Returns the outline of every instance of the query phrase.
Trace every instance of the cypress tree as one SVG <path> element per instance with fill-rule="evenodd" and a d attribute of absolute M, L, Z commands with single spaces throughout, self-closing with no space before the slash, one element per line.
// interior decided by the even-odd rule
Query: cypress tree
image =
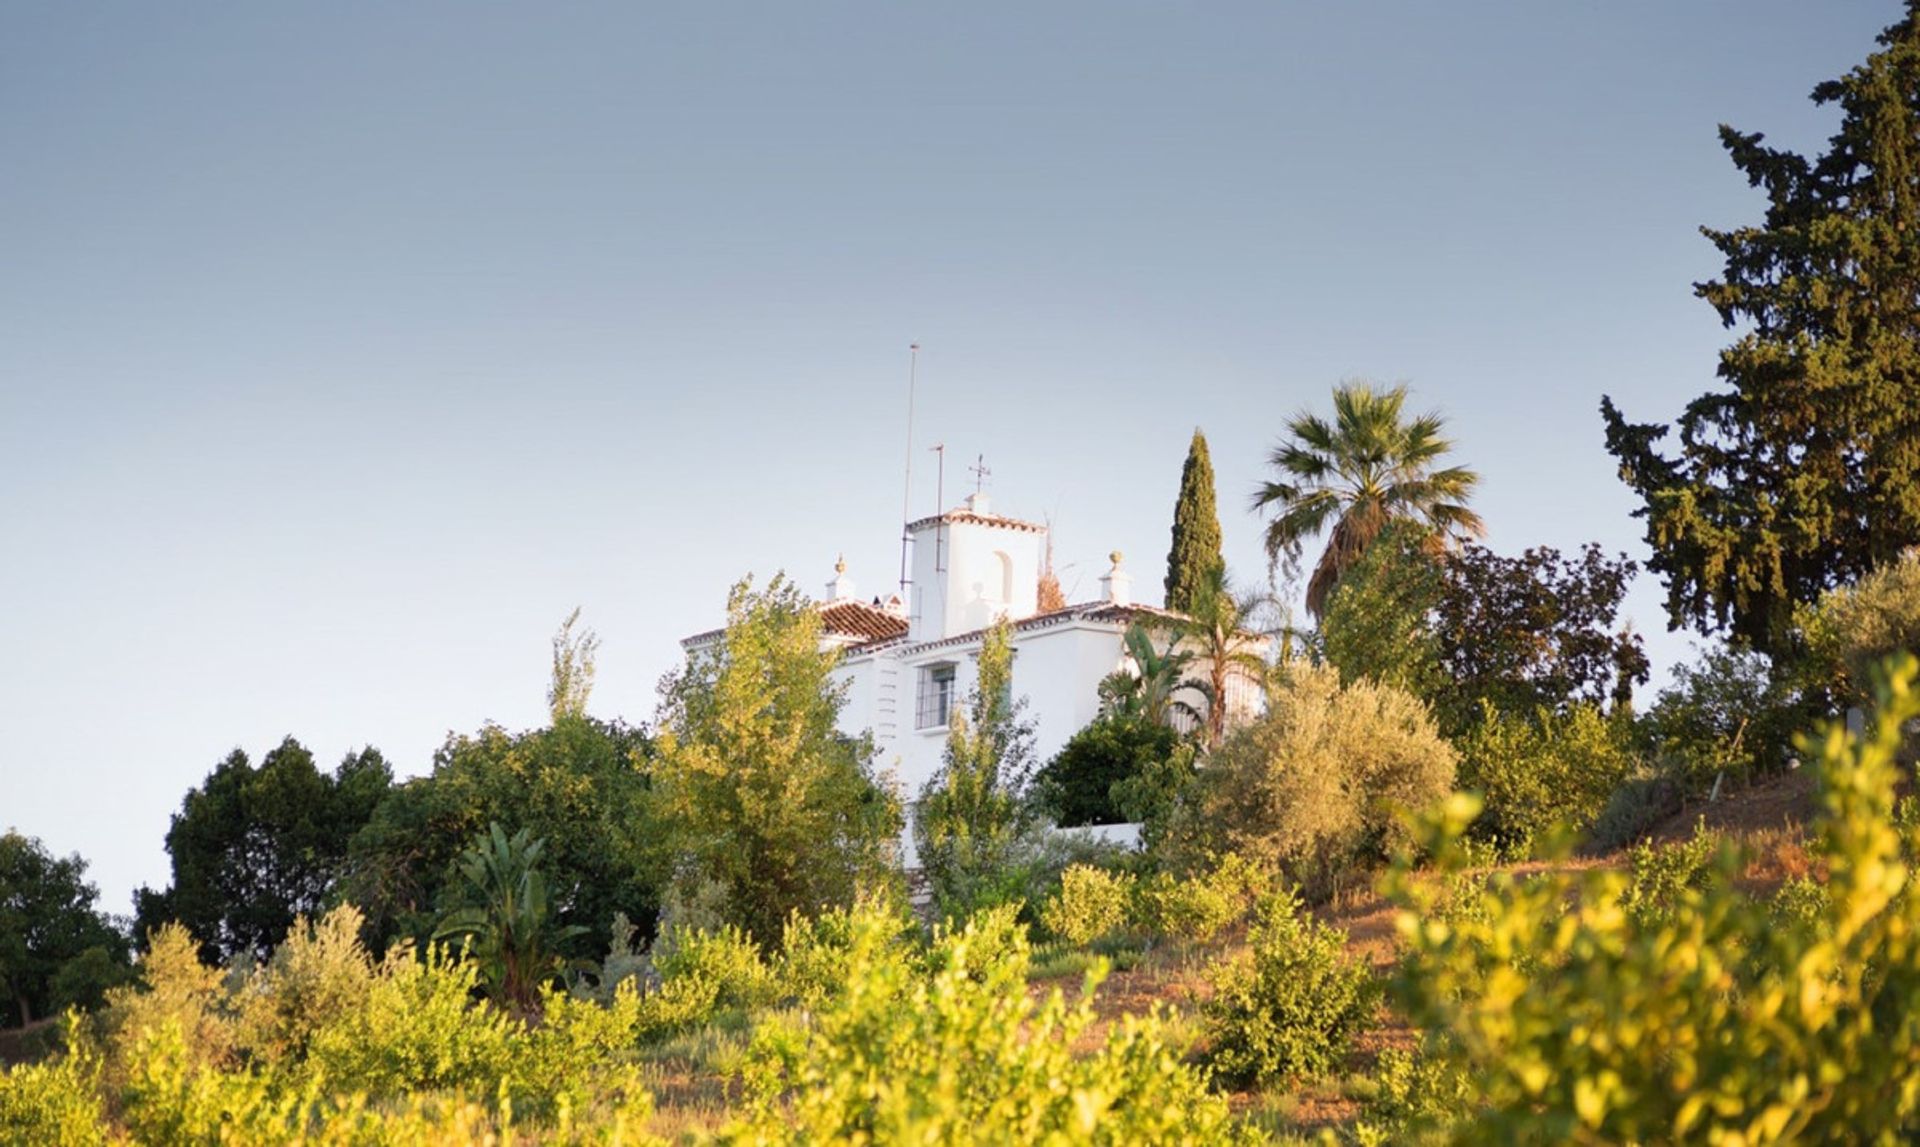
<path fill-rule="evenodd" d="M 1200 430 L 1196 428 L 1183 469 L 1171 532 L 1172 536 L 1165 581 L 1165 602 L 1168 609 L 1185 612 L 1225 567 L 1221 529 L 1217 512 L 1214 474 L 1206 441 Z"/>
<path fill-rule="evenodd" d="M 1723 630 L 1769 654 L 1791 651 L 1793 608 L 1889 562 L 1920 539 L 1920 267 L 1920 0 L 1909 0 L 1906 18 L 1879 37 L 1881 49 L 1843 77 L 1814 88 L 1814 103 L 1839 105 L 1842 125 L 1816 160 L 1762 145 L 1763 136 L 1721 127 L 1721 138 L 1734 163 L 1769 199 L 1761 225 L 1704 232 L 1727 260 L 1722 278 L 1695 287 L 1727 326 L 1745 330 L 1720 356 L 1718 375 L 1727 388 L 1690 402 L 1679 420 L 1679 455 L 1670 459 L 1654 449 L 1670 426 L 1627 423 L 1609 399 L 1602 402 L 1609 449 L 1641 504 L 1654 569 L 1666 581 L 1670 623 Z"/>

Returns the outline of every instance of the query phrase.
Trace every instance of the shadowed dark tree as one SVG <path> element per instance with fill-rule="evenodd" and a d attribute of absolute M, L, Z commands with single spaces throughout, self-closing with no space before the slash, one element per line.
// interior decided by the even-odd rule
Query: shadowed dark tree
<path fill-rule="evenodd" d="M 174 882 L 163 894 L 142 888 L 136 896 L 137 937 L 173 919 L 190 929 L 209 960 L 224 961 L 242 952 L 264 959 L 286 934 L 297 915 L 319 916 L 344 870 L 348 841 L 367 821 L 391 786 L 391 771 L 379 751 L 370 748 L 348 755 L 331 775 L 319 772 L 309 751 L 290 736 L 253 766 L 245 752 L 237 749 L 187 795 L 166 836 Z"/>
<path fill-rule="evenodd" d="M 1562 712 L 1575 703 L 1622 708 L 1630 705 L 1634 688 L 1648 680 L 1651 668 L 1640 637 L 1619 621 L 1619 609 L 1638 566 L 1623 555 L 1609 559 L 1595 542 L 1587 544 L 1577 560 L 1564 557 L 1552 547 L 1535 547 L 1512 559 L 1470 544 L 1448 558 L 1435 616 L 1441 686 L 1433 698 L 1443 731 L 1454 736 L 1478 719 L 1483 701 L 1502 713 L 1524 715 L 1539 709 Z"/>
<path fill-rule="evenodd" d="M 0 990 L 13 1017 L 22 1027 L 69 1004 L 87 1006 L 97 1003 L 100 991 L 127 976 L 126 939 L 111 922 L 93 909 L 99 891 L 85 880 L 85 863 L 78 855 L 62 859 L 52 856 L 39 840 L 10 831 L 0 836 Z"/>
<path fill-rule="evenodd" d="M 1760 225 L 1704 232 L 1725 257 L 1724 275 L 1695 289 L 1741 337 L 1721 353 L 1718 374 L 1728 389 L 1694 399 L 1678 419 L 1678 456 L 1668 457 L 1654 448 L 1673 428 L 1659 423 L 1629 424 L 1608 398 L 1602 401 L 1608 451 L 1619 460 L 1621 477 L 1641 501 L 1653 571 L 1665 579 L 1670 624 L 1731 634 L 1768 654 L 1792 650 L 1792 609 L 1893 560 L 1906 547 L 1920 542 L 1920 208 L 1920 3 L 1908 3 L 1906 18 L 1880 36 L 1881 49 L 1844 77 L 1815 87 L 1813 102 L 1839 105 L 1842 122 L 1824 154 L 1814 159 L 1763 146 L 1763 136 L 1721 126 L 1721 140 L 1735 164 L 1769 199 Z"/>

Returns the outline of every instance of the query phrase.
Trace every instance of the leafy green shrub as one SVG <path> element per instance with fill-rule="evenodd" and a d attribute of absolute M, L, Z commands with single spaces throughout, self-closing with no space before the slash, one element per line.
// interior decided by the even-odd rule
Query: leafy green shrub
<path fill-rule="evenodd" d="M 251 1064 L 274 1065 L 303 1058 L 315 1033 L 355 1009 L 371 988 L 376 970 L 360 939 L 364 917 L 351 905 L 333 910 L 316 925 L 297 916 L 292 930 L 264 967 L 247 979 L 234 1003 L 236 1041 Z"/>
<path fill-rule="evenodd" d="M 1111 824 L 1127 819 L 1112 797 L 1114 789 L 1173 757 L 1182 739 L 1173 728 L 1135 716 L 1106 716 L 1092 722 L 1073 735 L 1053 758 L 1038 770 L 1034 778 L 1035 796 L 1041 808 L 1061 827 Z"/>
<path fill-rule="evenodd" d="M 49 1147 L 89 1147 L 106 1141 L 99 1096 L 101 1062 L 83 1048 L 45 1063 L 24 1065 L 0 1071 L 0 1142 L 45 1145 Z"/>
<path fill-rule="evenodd" d="M 656 947 L 652 962 L 664 985 L 683 979 L 705 980 L 714 986 L 715 1007 L 747 1009 L 763 1006 L 772 1001 L 776 991 L 774 975 L 754 941 L 740 928 L 730 925 L 713 930 L 674 929 Z"/>
<path fill-rule="evenodd" d="M 1477 1098 L 1473 1083 L 1449 1057 L 1418 1049 L 1386 1048 L 1380 1053 L 1370 1074 L 1377 1089 L 1356 1132 L 1360 1143 L 1399 1144 L 1418 1141 L 1420 1128 L 1453 1123 L 1471 1111 Z"/>
<path fill-rule="evenodd" d="M 1063 871 L 1060 889 L 1040 909 L 1040 922 L 1049 933 L 1071 944 L 1084 946 L 1127 927 L 1134 882 L 1132 875 L 1086 865 L 1074 865 Z"/>
<path fill-rule="evenodd" d="M 861 923 L 890 918 L 894 923 L 888 954 L 904 959 L 913 958 L 911 939 L 919 927 L 902 902 L 886 896 L 864 896 L 850 908 L 835 908 L 809 918 L 796 913 L 787 922 L 776 970 L 781 996 L 809 1009 L 817 1008 L 846 988 L 855 942 Z"/>
<path fill-rule="evenodd" d="M 1737 864 L 1721 837 L 1706 830 L 1702 821 L 1693 836 L 1684 841 L 1661 844 L 1645 842 L 1628 851 L 1629 880 L 1621 905 L 1645 927 L 1670 918 L 1679 909 L 1684 898 L 1709 888 L 1717 879 L 1725 882 L 1737 869 Z"/>
<path fill-rule="evenodd" d="M 1639 840 L 1682 807 L 1684 793 L 1679 781 L 1643 768 L 1626 779 L 1614 790 L 1586 834 L 1585 848 L 1596 855 L 1610 853 Z"/>
<path fill-rule="evenodd" d="M 1343 1062 L 1354 1034 L 1371 1016 L 1378 990 L 1367 965 L 1345 953 L 1346 934 L 1302 913 L 1294 894 L 1285 891 L 1263 898 L 1249 936 L 1251 952 L 1217 963 L 1208 975 L 1214 990 L 1205 1010 L 1211 1061 L 1224 1076 L 1238 1081 L 1265 1084 L 1293 1078 L 1314 1078 L 1325 1074 Z"/>
<path fill-rule="evenodd" d="M 1920 714 L 1920 663 L 1903 657 L 1884 689 L 1881 711 L 1865 741 L 1832 727 L 1803 745 L 1819 757 L 1824 801 L 1818 856 L 1830 875 L 1815 918 L 1796 926 L 1776 911 L 1774 898 L 1746 892 L 1726 874 L 1731 854 L 1703 835 L 1678 848 L 1646 851 L 1633 876 L 1605 869 L 1558 871 L 1499 889 L 1496 910 L 1482 923 L 1436 920 L 1433 881 L 1402 863 L 1389 880 L 1407 952 L 1394 991 L 1413 1024 L 1438 1033 L 1448 1063 L 1474 1081 L 1479 1100 L 1471 1116 L 1444 1129 L 1458 1142 L 1903 1142 L 1920 1135 L 1920 1011 L 1920 889 L 1907 851 L 1916 841 L 1892 823 L 1902 725 Z M 1460 796 L 1429 821 L 1426 843 L 1443 869 L 1456 864 L 1456 841 L 1475 811 L 1473 798 Z M 1526 954 L 1537 972 L 1516 967 L 1515 954 Z"/>
<path fill-rule="evenodd" d="M 1920 652 L 1920 550 L 1910 550 L 1900 558 L 1860 578 L 1855 584 L 1831 590 L 1812 606 L 1795 612 L 1808 651 L 1807 668 L 1813 683 L 1832 691 L 1848 701 L 1863 704 L 1871 700 L 1871 672 L 1886 656 L 1900 652 Z"/>
<path fill-rule="evenodd" d="M 198 942 L 179 924 L 167 924 L 151 933 L 148 951 L 139 961 L 137 982 L 112 990 L 99 1024 L 108 1039 L 105 1055 L 105 1087 L 115 1090 L 125 1079 L 129 1069 L 124 1052 L 141 1033 L 171 1026 L 178 1029 L 196 1067 L 226 1067 L 236 1063 L 234 1026 L 227 1005 L 222 973 L 201 963 Z"/>
<path fill-rule="evenodd" d="M 1141 847 L 1150 854 L 1158 854 L 1175 825 L 1181 801 L 1190 794 L 1196 777 L 1199 748 L 1192 740 L 1179 743 L 1168 756 L 1147 763 L 1133 775 L 1114 783 L 1109 792 L 1116 812 L 1126 821 L 1141 824 Z"/>
<path fill-rule="evenodd" d="M 404 944 L 389 952 L 363 996 L 348 1010 L 311 1035 L 305 1067 L 338 1089 L 381 1095 L 434 1090 L 464 1090 L 487 1095 L 512 1068 L 514 1032 L 519 1025 L 494 1008 L 474 1005 L 473 997 L 478 987 L 478 970 L 472 962 L 454 959 L 441 947 L 430 948 L 421 960 Z"/>
<path fill-rule="evenodd" d="M 1793 735 L 1809 717 L 1808 710 L 1765 654 L 1729 648 L 1702 650 L 1696 663 L 1675 666 L 1672 683 L 1636 723 L 1639 739 L 1656 761 L 1660 774 L 1672 778 L 1690 790 L 1705 790 L 1723 773 L 1738 777 L 1780 768 L 1790 755 Z"/>
<path fill-rule="evenodd" d="M 630 980 L 619 985 L 607 1005 L 549 990 L 543 1001 L 541 1021 L 515 1042 L 516 1110 L 542 1117 L 557 1117 L 562 1113 L 622 1111 L 627 1117 L 644 1121 L 652 1101 L 632 1052 L 641 1020 L 642 1005 L 636 984 Z"/>
<path fill-rule="evenodd" d="M 1452 789 L 1457 753 L 1437 732 L 1424 704 L 1401 690 L 1360 681 L 1343 689 L 1333 669 L 1295 664 L 1272 691 L 1268 715 L 1230 737 L 1199 774 L 1196 800 L 1183 808 L 1176 855 L 1233 849 L 1257 862 L 1281 867 L 1311 894 L 1325 893 L 1338 875 L 1384 858 L 1406 838 L 1396 809 L 1426 807 Z"/>
<path fill-rule="evenodd" d="M 1076 1143 L 1099 1144 L 1230 1142 L 1236 1134 L 1225 1100 L 1208 1092 L 1205 1074 L 1184 1064 L 1157 1017 L 1125 1017 L 1092 1054 L 1076 1055 L 1072 1048 L 1093 1023 L 1096 974 L 1073 1006 L 1056 990 L 1041 1004 L 1027 990 L 1029 948 L 1011 906 L 979 915 L 960 927 L 939 929 L 924 965 L 900 957 L 896 921 L 890 915 L 861 910 L 852 922 L 846 987 L 809 1024 L 770 1022 L 756 1034 L 746 1075 L 752 1088 L 748 1109 L 719 1136 L 723 1143 Z"/>
<path fill-rule="evenodd" d="M 1769 915 L 1776 926 L 1785 929 L 1798 930 L 1810 935 L 1819 935 L 1825 930 L 1828 911 L 1828 895 L 1825 886 L 1812 878 L 1800 877 L 1787 880 L 1777 889 L 1768 904 Z"/>
<path fill-rule="evenodd" d="M 633 1050 L 645 1009 L 633 979 L 618 985 L 607 1005 L 548 989 L 531 1024 L 476 999 L 477 966 L 434 947 L 420 960 L 403 944 L 376 963 L 359 943 L 360 913 L 343 906 L 315 925 L 297 927 L 264 968 L 223 973 L 200 963 L 197 946 L 183 928 L 161 928 L 140 968 L 140 985 L 116 990 L 97 1024 L 72 1020 L 71 1053 L 53 1063 L 0 1076 L 0 1142 L 99 1142 L 124 1135 L 135 1142 L 253 1144 L 307 1143 L 348 1144 L 512 1141 L 516 1117 L 541 1139 L 559 1142 L 587 1138 L 638 1141 L 652 1105 Z"/>
<path fill-rule="evenodd" d="M 1578 703 L 1562 714 L 1542 709 L 1529 716 L 1501 713 L 1485 705 L 1481 719 L 1461 740 L 1460 787 L 1483 793 L 1484 811 L 1474 830 L 1518 855 L 1557 829 L 1586 830 L 1604 810 L 1613 794 L 1633 772 L 1636 761 L 1629 744 L 1629 727 L 1622 721 L 1611 720 L 1595 705 Z"/>
<path fill-rule="evenodd" d="M 1162 871 L 1138 885 L 1134 914 L 1141 925 L 1154 936 L 1205 943 L 1248 915 L 1263 893 L 1274 884 L 1273 873 L 1231 851 L 1203 867 L 1200 872 L 1181 879 Z"/>

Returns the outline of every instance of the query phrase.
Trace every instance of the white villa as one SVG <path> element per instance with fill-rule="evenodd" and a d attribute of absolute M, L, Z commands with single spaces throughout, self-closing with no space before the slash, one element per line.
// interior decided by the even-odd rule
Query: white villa
<path fill-rule="evenodd" d="M 977 492 L 956 509 L 911 522 L 911 605 L 903 605 L 898 595 L 861 600 L 840 563 L 821 606 L 825 642 L 842 650 L 835 676 L 848 688 L 839 726 L 849 736 L 871 731 L 876 750 L 875 771 L 893 774 L 906 800 L 912 802 L 941 765 L 950 711 L 965 704 L 975 680 L 975 664 L 986 630 L 1004 617 L 1013 623 L 1013 692 L 1027 699 L 1026 718 L 1033 723 L 1035 764 L 1044 763 L 1099 713 L 1098 682 L 1118 669 L 1132 669 L 1122 637 L 1134 619 L 1172 623 L 1178 615 L 1136 602 L 1118 552 L 1101 580 L 1099 600 L 1043 609 L 1040 594 L 1047 553 L 1047 526 L 992 513 L 987 496 Z M 1238 675 L 1228 689 L 1229 714 L 1242 718 L 1265 703 L 1257 683 Z M 720 638 L 717 629 L 682 640 L 687 653 L 695 653 Z"/>

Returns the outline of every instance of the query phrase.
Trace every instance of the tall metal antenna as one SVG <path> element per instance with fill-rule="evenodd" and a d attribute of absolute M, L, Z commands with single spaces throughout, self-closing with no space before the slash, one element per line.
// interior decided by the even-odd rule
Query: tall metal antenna
<path fill-rule="evenodd" d="M 945 572 L 944 548 L 945 532 L 944 471 L 944 443 L 939 443 L 930 449 L 937 454 L 935 550 L 934 572 Z"/>
<path fill-rule="evenodd" d="M 911 542 L 911 480 L 912 470 L 914 403 L 917 380 L 917 357 L 920 346 L 917 342 L 910 344 L 909 397 L 907 412 L 905 483 L 903 497 L 903 532 L 901 541 L 900 592 L 902 605 L 910 609 L 909 551 Z"/>

